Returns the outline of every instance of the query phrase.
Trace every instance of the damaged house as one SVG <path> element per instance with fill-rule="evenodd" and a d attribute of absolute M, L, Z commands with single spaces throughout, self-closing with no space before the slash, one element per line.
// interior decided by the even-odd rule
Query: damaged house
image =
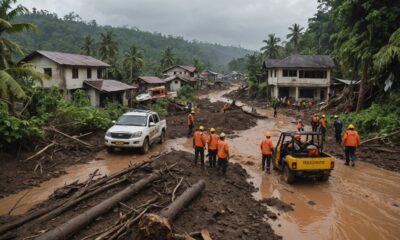
<path fill-rule="evenodd" d="M 325 101 L 329 98 L 331 82 L 331 73 L 335 65 L 331 57 L 326 55 L 294 55 L 283 59 L 268 59 L 263 64 L 263 69 L 267 78 L 269 89 L 269 94 L 271 97 L 280 98 L 284 97 L 288 98 L 290 97 L 296 100 L 310 100 Z"/>
<path fill-rule="evenodd" d="M 28 55 L 20 61 L 32 64 L 35 70 L 43 73 L 49 76 L 48 80 L 43 81 L 43 88 L 57 88 L 62 91 L 66 99 L 71 99 L 75 91 L 79 89 L 85 90 L 92 106 L 103 107 L 106 100 L 118 102 L 124 105 L 127 105 L 132 94 L 134 87 L 119 81 L 107 79 L 105 71 L 110 65 L 104 62 L 90 56 L 76 54 L 46 51 L 40 51 L 38 50 Z"/>

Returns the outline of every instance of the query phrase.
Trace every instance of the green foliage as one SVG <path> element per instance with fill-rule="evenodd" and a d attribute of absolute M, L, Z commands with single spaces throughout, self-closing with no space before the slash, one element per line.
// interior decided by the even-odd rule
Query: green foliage
<path fill-rule="evenodd" d="M 192 103 L 195 99 L 194 90 L 192 87 L 188 86 L 184 86 L 180 88 L 177 93 L 178 95 L 178 101 L 182 103 L 186 103 L 187 101 L 191 101 Z"/>
<path fill-rule="evenodd" d="M 90 105 L 90 101 L 85 91 L 81 89 L 77 89 L 73 94 L 72 98 L 72 102 L 75 106 L 80 107 L 85 107 Z"/>
<path fill-rule="evenodd" d="M 263 43 L 267 44 L 260 49 L 263 53 L 264 57 L 271 59 L 275 59 L 279 57 L 279 50 L 280 46 L 278 45 L 281 40 L 280 38 L 276 37 L 275 38 L 275 34 L 269 34 L 267 40 L 263 40 Z"/>
<path fill-rule="evenodd" d="M 168 110 L 169 100 L 165 98 L 160 98 L 159 100 L 158 98 L 154 104 L 153 103 L 151 109 L 156 112 L 158 113 L 161 118 L 165 118 L 167 116 L 168 112 Z"/>

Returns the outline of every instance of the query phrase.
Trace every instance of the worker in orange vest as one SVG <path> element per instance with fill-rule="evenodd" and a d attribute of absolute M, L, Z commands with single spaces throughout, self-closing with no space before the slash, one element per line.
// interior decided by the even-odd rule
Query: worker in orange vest
<path fill-rule="evenodd" d="M 325 137 L 327 129 L 327 125 L 328 123 L 326 119 L 326 116 L 323 114 L 321 119 L 319 121 L 320 127 L 320 131 L 322 134 L 322 138 L 325 142 Z"/>
<path fill-rule="evenodd" d="M 194 127 L 195 119 L 195 111 L 192 110 L 191 113 L 189 113 L 187 117 L 188 133 L 188 137 L 192 136 Z"/>
<path fill-rule="evenodd" d="M 223 111 L 224 113 L 229 110 L 229 104 L 227 103 L 225 103 L 223 109 Z"/>
<path fill-rule="evenodd" d="M 194 162 L 197 167 L 197 161 L 199 156 L 200 156 L 201 166 L 204 167 L 204 149 L 206 145 L 206 136 L 204 132 L 204 127 L 202 126 L 200 126 L 198 130 L 198 131 L 195 132 L 193 138 L 193 147 L 195 150 L 195 155 Z"/>
<path fill-rule="evenodd" d="M 315 114 L 312 117 L 311 122 L 312 130 L 313 132 L 317 132 L 319 123 L 319 118 L 317 113 L 313 113 Z"/>
<path fill-rule="evenodd" d="M 217 152 L 218 160 L 218 171 L 222 170 L 222 175 L 225 175 L 227 170 L 230 153 L 229 155 L 229 146 L 225 141 L 225 134 L 221 132 L 217 147 L 218 149 L 218 154 Z"/>
<path fill-rule="evenodd" d="M 271 138 L 271 133 L 269 132 L 267 132 L 265 136 L 266 136 L 266 138 L 260 141 L 260 147 L 262 155 L 262 168 L 263 172 L 266 168 L 266 172 L 269 173 L 270 173 L 270 168 L 273 150 L 273 144 Z"/>
<path fill-rule="evenodd" d="M 342 141 L 342 144 L 345 148 L 345 152 L 346 160 L 345 165 L 349 165 L 350 160 L 351 162 L 351 166 L 355 167 L 356 153 L 356 149 L 360 144 L 360 138 L 358 132 L 354 130 L 354 126 L 353 124 L 349 124 L 348 129 L 344 134 Z"/>
<path fill-rule="evenodd" d="M 301 119 L 299 119 L 297 123 L 297 131 L 300 131 L 298 132 L 303 131 L 304 131 L 304 124 L 303 124 Z"/>
<path fill-rule="evenodd" d="M 305 147 L 305 143 L 301 138 L 301 137 L 300 133 L 297 133 L 293 135 L 294 150 L 297 152 L 300 152 Z M 293 146 L 292 142 L 291 141 L 288 145 L 288 149 L 291 150 L 292 150 Z"/>
<path fill-rule="evenodd" d="M 219 140 L 214 128 L 211 128 L 210 130 L 210 134 L 207 141 L 208 147 L 209 166 L 212 168 L 216 168 L 216 160 L 218 151 L 217 146 L 218 148 L 218 140 Z"/>

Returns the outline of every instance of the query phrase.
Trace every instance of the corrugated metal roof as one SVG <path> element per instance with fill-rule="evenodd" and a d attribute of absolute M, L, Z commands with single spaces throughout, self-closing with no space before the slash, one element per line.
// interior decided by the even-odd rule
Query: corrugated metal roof
<path fill-rule="evenodd" d="M 164 70 L 163 73 L 168 71 L 168 70 L 172 69 L 176 67 L 181 68 L 189 72 L 191 72 L 191 73 L 196 71 L 196 68 L 192 66 L 176 65 L 174 66 L 173 66 Z"/>
<path fill-rule="evenodd" d="M 28 61 L 37 55 L 41 55 L 57 63 L 62 65 L 77 66 L 104 67 L 110 67 L 110 65 L 102 61 L 90 56 L 76 54 L 48 51 L 37 50 L 27 56 L 20 61 L 20 62 L 24 62 Z"/>
<path fill-rule="evenodd" d="M 195 78 L 191 78 L 180 75 L 174 75 L 169 77 L 165 79 L 164 78 L 164 82 L 169 82 L 175 79 L 179 79 L 186 82 L 196 82 L 196 79 Z"/>
<path fill-rule="evenodd" d="M 136 87 L 123 83 L 119 81 L 113 80 L 85 80 L 84 83 L 100 91 L 105 92 L 112 92 L 123 91 L 131 89 L 135 89 Z"/>
<path fill-rule="evenodd" d="M 163 80 L 155 76 L 139 76 L 138 79 L 150 84 L 163 84 L 164 82 Z"/>
<path fill-rule="evenodd" d="M 264 67 L 267 68 L 285 68 L 283 67 L 292 68 L 334 68 L 335 66 L 334 62 L 330 56 L 326 55 L 294 55 L 283 59 L 267 59 L 264 63 Z"/>

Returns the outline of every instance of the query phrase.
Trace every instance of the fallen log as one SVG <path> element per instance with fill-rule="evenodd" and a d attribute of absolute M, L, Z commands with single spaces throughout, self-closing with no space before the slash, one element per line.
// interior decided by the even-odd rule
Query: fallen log
<path fill-rule="evenodd" d="M 98 217 L 108 212 L 117 205 L 121 202 L 126 200 L 133 195 L 138 192 L 157 179 L 161 177 L 161 171 L 156 171 L 158 172 L 153 173 L 148 176 L 129 186 L 120 192 L 105 200 L 99 204 L 89 209 L 83 213 L 71 219 L 65 223 L 59 226 L 54 229 L 47 232 L 36 239 L 38 240 L 46 240 L 67 239 L 72 236 L 82 228 L 86 226 L 92 222 Z"/>
<path fill-rule="evenodd" d="M 94 146 L 90 144 L 77 138 L 78 137 L 71 136 L 53 127 L 49 127 L 51 128 L 44 128 L 47 130 L 53 131 L 64 136 L 68 138 L 76 141 L 89 147 L 93 147 Z"/>
<path fill-rule="evenodd" d="M 28 161 L 38 156 L 44 152 L 48 149 L 56 144 L 57 143 L 53 141 L 52 143 L 51 141 L 51 143 L 47 145 L 39 151 L 33 155 L 24 160 L 21 161 L 23 162 Z"/>
<path fill-rule="evenodd" d="M 400 130 L 396 130 L 396 131 L 386 134 L 385 134 L 381 136 L 376 137 L 369 139 L 366 140 L 361 142 L 361 146 L 362 145 L 369 142 L 382 139 L 392 136 L 399 134 L 400 134 Z"/>
<path fill-rule="evenodd" d="M 172 222 L 183 208 L 184 208 L 196 197 L 200 194 L 205 187 L 205 180 L 201 180 L 187 189 L 187 190 L 168 206 L 160 211 L 159 214 L 145 214 L 140 220 L 139 225 L 139 229 L 140 239 L 147 239 L 158 240 L 173 239 L 173 234 L 171 224 Z"/>

